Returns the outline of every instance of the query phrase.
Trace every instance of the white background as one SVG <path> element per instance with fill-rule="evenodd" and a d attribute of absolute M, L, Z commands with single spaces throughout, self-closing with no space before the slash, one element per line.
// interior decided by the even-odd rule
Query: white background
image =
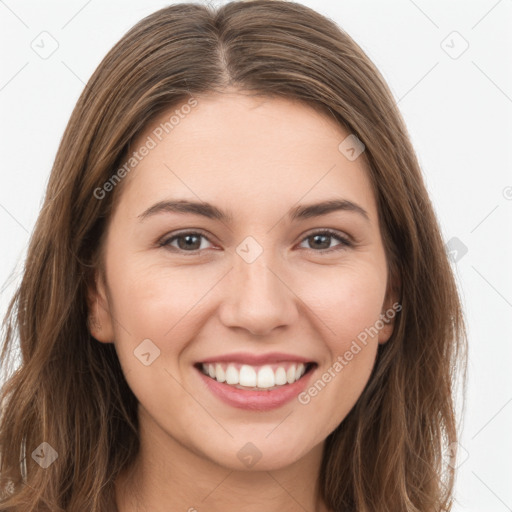
<path fill-rule="evenodd" d="M 512 242 L 511 232 L 512 208 L 511 138 L 512 100 L 511 52 L 512 0 L 453 1 L 399 0 L 381 2 L 375 0 L 309 0 L 302 2 L 332 19 L 350 34 L 376 64 L 388 82 L 402 112 L 415 147 L 447 242 L 455 236 L 468 250 L 454 265 L 464 304 L 469 331 L 470 360 L 468 394 L 461 428 L 461 450 L 465 455 L 458 473 L 456 511 L 500 512 L 512 510 L 511 468 L 512 385 L 511 359 L 512 277 L 510 269 Z M 95 68 L 114 43 L 138 20 L 171 2 L 156 1 L 112 0 L 24 1 L 0 0 L 0 45 L 2 49 L 0 71 L 0 225 L 1 240 L 0 281 L 1 287 L 0 310 L 2 317 L 18 276 L 29 238 L 36 219 L 57 147 L 77 98 Z M 44 30 L 58 42 L 57 50 L 44 60 L 31 47 Z M 464 39 L 469 45 L 466 51 L 454 59 L 465 46 Z"/>

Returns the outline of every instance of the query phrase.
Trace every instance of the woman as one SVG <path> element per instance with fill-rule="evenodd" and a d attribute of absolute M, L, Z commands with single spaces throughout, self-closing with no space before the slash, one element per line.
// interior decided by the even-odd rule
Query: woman
<path fill-rule="evenodd" d="M 143 19 L 115 45 L 92 76 L 76 106 L 61 142 L 29 250 L 23 280 L 9 308 L 2 358 L 6 362 L 18 335 L 23 363 L 4 386 L 0 436 L 2 498 L 0 510 L 130 511 L 191 510 L 449 511 L 453 485 L 453 453 L 457 437 L 451 384 L 459 363 L 464 368 L 464 325 L 457 292 L 435 216 L 402 119 L 380 74 L 356 43 L 330 20 L 299 4 L 280 1 L 231 2 L 215 11 L 193 3 L 170 6 Z"/>

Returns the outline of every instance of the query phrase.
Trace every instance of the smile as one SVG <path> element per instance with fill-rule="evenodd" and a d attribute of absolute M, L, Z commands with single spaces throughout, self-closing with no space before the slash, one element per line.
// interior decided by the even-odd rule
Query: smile
<path fill-rule="evenodd" d="M 223 383 L 238 389 L 252 390 L 256 391 L 261 390 L 271 391 L 292 384 L 300 379 L 310 370 L 315 366 L 315 363 L 300 363 L 289 361 L 291 362 L 281 362 L 273 364 L 255 365 L 244 364 L 233 362 L 202 363 L 198 365 L 203 374 L 220 383 Z"/>

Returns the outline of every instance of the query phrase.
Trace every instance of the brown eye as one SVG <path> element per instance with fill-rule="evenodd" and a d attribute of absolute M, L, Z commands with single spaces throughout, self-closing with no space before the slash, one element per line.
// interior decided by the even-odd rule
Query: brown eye
<path fill-rule="evenodd" d="M 316 251 L 314 252 L 324 252 L 332 250 L 340 250 L 352 246 L 350 241 L 336 232 L 328 230 L 324 230 L 310 234 L 304 239 L 310 247 L 305 247 Z M 341 242 L 333 247 L 330 246 L 333 239 Z"/>
<path fill-rule="evenodd" d="M 162 242 L 160 246 L 170 247 L 186 252 L 192 252 L 206 248 L 202 244 L 202 240 L 208 240 L 205 236 L 200 233 L 192 232 L 184 232 L 174 236 Z M 176 241 L 178 245 L 172 245 Z"/>

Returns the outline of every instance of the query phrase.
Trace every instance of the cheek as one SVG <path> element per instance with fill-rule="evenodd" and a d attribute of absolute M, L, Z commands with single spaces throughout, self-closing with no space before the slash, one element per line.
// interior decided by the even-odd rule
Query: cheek
<path fill-rule="evenodd" d="M 378 324 L 385 294 L 386 279 L 378 266 L 368 265 L 334 270 L 329 276 L 311 281 L 314 285 L 304 289 L 301 296 L 308 305 L 310 304 L 315 314 L 321 320 L 316 324 L 322 333 L 322 338 L 328 351 L 328 356 L 321 364 L 314 379 L 299 398 L 299 402 L 314 416 L 323 416 L 326 430 L 330 432 L 335 429 L 350 411 L 365 388 L 374 365 L 378 347 L 376 323 Z"/>
<path fill-rule="evenodd" d="M 111 289 L 115 291 L 112 301 L 115 306 L 113 313 L 131 334 L 132 338 L 136 339 L 153 338 L 162 342 L 167 339 L 172 338 L 177 339 L 177 333 L 182 331 L 182 326 L 190 322 L 190 318 L 197 314 L 196 309 L 200 311 L 200 302 L 202 298 L 218 279 L 210 272 L 202 271 L 198 268 L 186 267 L 173 269 L 139 264 L 135 262 L 127 265 L 118 265 L 110 280 Z M 124 336 L 122 331 L 118 329 L 119 335 Z"/>
<path fill-rule="evenodd" d="M 183 380 L 182 369 L 179 365 L 180 355 L 194 338 L 199 326 L 199 318 L 205 315 L 201 298 L 219 279 L 211 273 L 188 267 L 170 269 L 162 266 L 153 266 L 136 261 L 118 261 L 109 271 L 109 286 L 111 290 L 112 315 L 115 319 L 115 344 L 118 357 L 127 381 L 140 403 L 158 416 L 171 418 L 175 413 L 177 404 L 186 404 L 190 399 L 179 383 Z"/>
<path fill-rule="evenodd" d="M 313 424 L 317 423 L 323 425 L 318 432 L 318 441 L 324 439 L 338 427 L 351 411 L 366 387 L 372 371 L 377 351 L 377 344 L 370 344 L 353 347 L 337 357 L 329 364 L 318 371 L 305 390 L 298 395 L 298 402 L 303 409 L 301 416 Z"/>
<path fill-rule="evenodd" d="M 368 337 L 367 341 L 376 338 L 375 331 L 371 329 L 379 319 L 383 304 L 386 288 L 386 275 L 378 265 L 361 264 L 337 268 L 333 268 L 308 280 L 308 286 L 303 286 L 299 295 L 321 320 L 325 336 L 333 357 L 347 351 L 353 339 Z"/>

